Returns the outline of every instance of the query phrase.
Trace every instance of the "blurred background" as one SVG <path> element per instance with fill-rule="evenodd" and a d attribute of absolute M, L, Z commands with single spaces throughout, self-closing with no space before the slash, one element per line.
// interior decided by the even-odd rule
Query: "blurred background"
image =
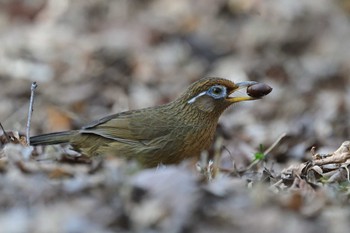
<path fill-rule="evenodd" d="M 349 202 L 349 165 L 337 163 L 335 167 L 342 171 L 338 185 L 320 173 L 314 173 L 306 180 L 304 160 L 311 161 L 310 147 L 316 146 L 317 152 L 331 153 L 350 137 L 350 0 L 199 0 L 195 1 L 181 0 L 0 0 L 0 121 L 6 130 L 25 132 L 31 84 L 35 80 L 37 84 L 31 130 L 32 135 L 76 128 L 108 114 L 167 103 L 181 94 L 189 84 L 203 77 L 219 76 L 236 82 L 250 80 L 266 83 L 273 87 L 273 91 L 262 100 L 240 103 L 227 110 L 220 120 L 217 135 L 224 138 L 220 173 L 211 181 L 200 172 L 193 172 L 193 168 L 181 166 L 170 166 L 165 169 L 139 171 L 115 158 L 107 158 L 97 165 L 62 158 L 63 151 L 56 148 L 35 147 L 33 158 L 31 148 L 13 144 L 3 145 L 3 135 L 0 139 L 0 231 L 5 233 L 42 232 L 92 233 L 99 232 L 190 232 L 194 233 L 229 232 L 294 232 L 348 232 L 350 215 Z M 240 168 L 247 168 L 257 151 L 265 149 L 277 141 L 279 142 L 268 155 L 268 164 L 262 163 L 242 173 Z M 60 159 L 48 161 L 41 158 L 51 154 Z M 294 161 L 295 167 L 283 173 Z"/>
<path fill-rule="evenodd" d="M 102 116 L 120 111 L 162 104 L 172 100 L 184 91 L 189 84 L 203 77 L 214 76 L 228 78 L 236 82 L 250 80 L 266 83 L 273 87 L 273 92 L 262 100 L 238 104 L 227 111 L 221 119 L 220 133 L 226 138 L 224 143 L 231 155 L 236 156 L 244 155 L 249 156 L 262 145 L 269 146 L 283 133 L 287 134 L 272 154 L 279 162 L 291 158 L 304 159 L 312 145 L 328 151 L 335 148 L 350 137 L 350 2 L 346 0 L 263 0 L 220 0 L 216 1 L 158 0 L 139 1 L 135 0 L 75 0 L 1 0 L 0 5 L 0 119 L 6 130 L 25 131 L 31 81 L 39 83 L 36 92 L 31 135 L 42 133 L 76 128 Z"/>

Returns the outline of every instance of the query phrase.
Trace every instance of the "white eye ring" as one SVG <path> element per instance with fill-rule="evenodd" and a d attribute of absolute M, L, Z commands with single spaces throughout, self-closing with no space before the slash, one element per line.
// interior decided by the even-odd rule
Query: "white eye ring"
<path fill-rule="evenodd" d="M 226 87 L 219 85 L 215 85 L 208 89 L 207 94 L 215 99 L 221 99 L 227 96 L 227 91 Z"/>

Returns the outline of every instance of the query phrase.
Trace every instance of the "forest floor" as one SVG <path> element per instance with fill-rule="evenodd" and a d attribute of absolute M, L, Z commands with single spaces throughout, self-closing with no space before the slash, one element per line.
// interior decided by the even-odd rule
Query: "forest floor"
<path fill-rule="evenodd" d="M 49 0 L 15 1 L 5 0 L 0 3 L 0 122 L 7 133 L 0 136 L 0 232 L 184 232 L 306 232 L 347 232 L 350 227 L 350 52 L 350 6 L 347 0 L 262 1 L 252 0 L 189 1 L 151 0 L 147 1 Z M 208 153 L 204 153 L 196 164 L 185 161 L 181 164 L 142 170 L 135 162 L 107 156 L 99 160 L 72 156 L 68 145 L 28 147 L 25 136 L 32 81 L 37 83 L 30 131 L 31 135 L 79 128 L 89 122 L 112 113 L 167 103 L 182 93 L 190 83 L 207 76 L 223 77 L 236 82 L 250 80 L 265 83 L 273 87 L 273 91 L 260 101 L 242 102 L 227 110 L 220 119 L 213 147 Z"/>

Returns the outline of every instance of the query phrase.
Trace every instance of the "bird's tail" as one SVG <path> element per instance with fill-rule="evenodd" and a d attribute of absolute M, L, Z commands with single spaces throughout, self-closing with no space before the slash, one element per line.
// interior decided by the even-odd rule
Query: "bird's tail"
<path fill-rule="evenodd" d="M 71 138 L 76 132 L 77 131 L 62 131 L 64 132 L 59 132 L 44 134 L 31 137 L 30 138 L 30 144 L 34 146 L 37 145 L 49 145 L 65 143 L 69 142 Z"/>

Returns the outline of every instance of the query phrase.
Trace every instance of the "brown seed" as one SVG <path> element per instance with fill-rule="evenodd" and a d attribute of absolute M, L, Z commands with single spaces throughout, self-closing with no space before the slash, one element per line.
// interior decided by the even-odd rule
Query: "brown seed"
<path fill-rule="evenodd" d="M 247 88 L 247 94 L 252 97 L 256 98 L 260 98 L 268 94 L 272 91 L 272 89 L 269 85 L 262 83 L 257 83 L 252 85 Z"/>

